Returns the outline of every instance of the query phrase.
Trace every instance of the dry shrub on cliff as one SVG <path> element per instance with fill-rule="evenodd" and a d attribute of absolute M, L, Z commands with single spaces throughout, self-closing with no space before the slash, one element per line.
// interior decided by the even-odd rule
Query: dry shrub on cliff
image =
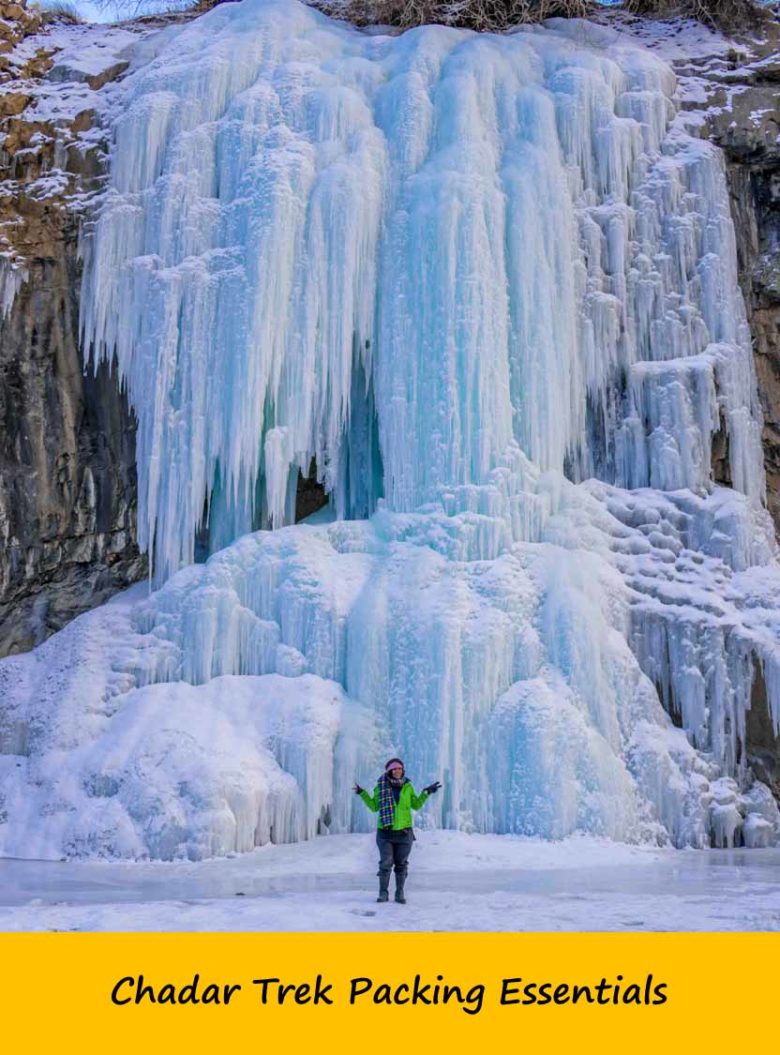
<path fill-rule="evenodd" d="M 524 23 L 538 22 L 551 17 L 586 17 L 597 5 L 597 0 L 305 0 L 312 5 L 333 16 L 347 20 L 358 26 L 375 25 L 391 25 L 405 28 L 432 23 L 482 30 L 498 30 Z M 159 0 L 93 0 L 99 8 L 129 17 L 160 12 L 163 7 L 166 12 L 187 10 L 193 13 L 201 13 L 230 0 Z"/>
<path fill-rule="evenodd" d="M 425 24 L 442 24 L 481 31 L 502 30 L 515 25 L 538 22 L 551 17 L 575 18 L 587 16 L 604 4 L 606 0 L 303 0 L 326 13 L 359 26 L 386 25 L 408 28 Z M 747 28 L 756 24 L 766 15 L 769 6 L 761 0 L 624 0 L 623 7 L 633 13 L 649 17 L 666 18 L 677 15 L 691 18 L 720 29 Z M 199 14 L 230 0 L 93 0 L 97 7 L 126 18 L 177 13 Z"/>
<path fill-rule="evenodd" d="M 507 26 L 528 22 L 536 22 L 557 16 L 565 18 L 584 18 L 596 5 L 598 0 L 305 0 L 313 7 L 357 25 L 397 25 L 403 28 L 430 23 L 462 26 L 471 30 L 506 30 Z M 188 11 L 196 15 L 229 0 L 115 0 L 94 0 L 96 6 L 117 16 L 132 18 L 142 15 Z"/>
<path fill-rule="evenodd" d="M 29 3 L 29 10 L 38 14 L 44 24 L 56 22 L 65 22 L 71 24 L 79 24 L 84 21 L 80 15 L 74 3 L 67 2 L 67 0 L 55 0 L 55 2 L 47 3 Z"/>
<path fill-rule="evenodd" d="M 756 0 L 625 0 L 625 8 L 636 14 L 653 17 L 671 17 L 677 15 L 689 17 L 718 29 L 735 29 L 748 28 L 757 24 L 766 16 L 767 8 Z"/>
<path fill-rule="evenodd" d="M 312 0 L 314 6 L 360 26 L 373 24 L 390 25 L 406 28 L 426 24 L 443 24 L 481 31 L 498 30 L 524 23 L 538 22 L 550 17 L 585 17 L 596 6 L 589 0 Z"/>

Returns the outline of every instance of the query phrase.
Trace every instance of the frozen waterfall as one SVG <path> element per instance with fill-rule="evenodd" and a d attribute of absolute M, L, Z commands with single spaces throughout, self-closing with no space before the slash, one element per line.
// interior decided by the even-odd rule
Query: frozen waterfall
<path fill-rule="evenodd" d="M 755 499 L 762 493 L 762 467 L 747 326 L 736 282 L 733 236 L 719 152 L 670 128 L 674 77 L 665 65 L 607 32 L 580 22 L 498 36 L 427 27 L 396 37 L 365 36 L 295 3 L 246 1 L 185 29 L 126 85 L 113 131 L 112 187 L 97 219 L 84 286 L 83 332 L 96 357 L 115 354 L 139 418 L 140 532 L 161 578 L 194 560 L 194 537 L 206 509 L 216 549 L 255 527 L 290 523 L 298 469 L 306 475 L 313 457 L 338 517 L 365 518 L 383 495 L 389 509 L 408 512 L 441 499 L 443 489 L 485 484 L 491 470 L 510 464 L 517 446 L 541 470 L 600 476 L 623 486 L 704 491 L 710 479 L 710 437 L 723 425 L 729 435 L 734 486 Z"/>
<path fill-rule="evenodd" d="M 196 857 L 368 825 L 349 791 L 354 778 L 368 782 L 387 753 L 401 753 L 415 779 L 445 782 L 419 823 L 556 838 L 580 830 L 631 840 L 763 845 L 780 837 L 780 816 L 769 789 L 754 780 L 746 758 L 746 714 L 761 682 L 770 721 L 780 734 L 780 570 L 764 501 L 761 424 L 722 159 L 718 149 L 686 132 L 669 67 L 621 35 L 590 23 L 558 21 L 497 36 L 429 26 L 399 35 L 362 33 L 292 0 L 243 0 L 166 30 L 114 91 L 110 180 L 84 238 L 83 342 L 90 363 L 115 358 L 138 418 L 139 538 L 153 560 L 156 592 L 86 614 L 32 654 L 0 662 L 1 852 L 28 855 L 33 824 L 37 853 Z M 297 480 L 313 463 L 329 497 L 329 516 L 293 526 Z M 713 482 L 714 438 L 727 446 L 730 488 Z M 194 565 L 196 536 L 207 531 L 212 558 Z"/>

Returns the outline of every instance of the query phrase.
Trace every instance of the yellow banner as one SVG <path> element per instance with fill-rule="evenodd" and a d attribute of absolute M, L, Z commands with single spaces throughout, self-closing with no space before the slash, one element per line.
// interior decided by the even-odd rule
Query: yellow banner
<path fill-rule="evenodd" d="M 348 1053 L 389 1049 L 439 1055 L 477 1043 L 556 1052 L 569 1045 L 574 1053 L 670 1052 L 694 1043 L 697 1051 L 734 1048 L 775 1029 L 780 938 L 767 934 L 485 934 L 475 933 L 305 934 L 0 934 L 0 1002 L 5 1050 L 111 1052 L 226 1051 L 231 1043 L 263 1051 L 310 1052 L 324 1045 Z"/>

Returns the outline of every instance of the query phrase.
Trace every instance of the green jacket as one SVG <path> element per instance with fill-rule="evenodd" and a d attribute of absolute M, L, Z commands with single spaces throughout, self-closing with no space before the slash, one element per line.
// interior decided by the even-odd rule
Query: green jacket
<path fill-rule="evenodd" d="M 401 789 L 398 802 L 394 804 L 394 817 L 392 830 L 400 830 L 412 827 L 412 810 L 419 810 L 429 798 L 429 793 L 424 791 L 417 795 L 411 782 L 406 782 Z M 378 784 L 374 788 L 373 795 L 369 795 L 365 789 L 360 792 L 360 797 L 372 812 L 379 813 L 380 793 Z"/>

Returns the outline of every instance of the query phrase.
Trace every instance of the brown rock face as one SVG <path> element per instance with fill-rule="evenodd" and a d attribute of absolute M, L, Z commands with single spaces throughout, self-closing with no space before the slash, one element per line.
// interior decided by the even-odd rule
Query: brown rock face
<path fill-rule="evenodd" d="M 753 684 L 751 704 L 746 716 L 745 745 L 746 754 L 756 778 L 768 785 L 776 799 L 780 802 L 780 737 L 775 734 L 771 717 L 765 681 L 760 669 Z"/>
<path fill-rule="evenodd" d="M 768 507 L 780 533 L 780 26 L 768 26 L 767 37 L 758 48 L 753 44 L 754 60 L 746 65 L 744 59 L 734 55 L 733 68 L 706 73 L 713 91 L 707 114 L 709 136 L 725 151 L 741 281 L 751 328 L 759 393 L 764 417 L 763 441 Z"/>
<path fill-rule="evenodd" d="M 0 637 L 0 656 L 31 648 L 76 616 L 144 575 L 146 564 L 136 545 L 135 421 L 115 375 L 103 365 L 96 374 L 84 371 L 78 340 L 78 296 L 81 269 L 77 259 L 78 219 L 68 200 L 75 190 L 88 189 L 99 168 L 99 159 L 69 147 L 67 130 L 20 117 L 30 99 L 30 77 L 43 73 L 52 63 L 45 49 L 37 54 L 36 68 L 7 74 L 0 88 L 0 189 Z M 2 280 L 16 292 L 8 312 L 2 312 Z M 26 18 L 18 22 L 20 37 L 39 26 Z M 0 18 L 7 17 L 7 6 L 0 2 Z"/>
<path fill-rule="evenodd" d="M 763 447 L 767 486 L 767 504 L 780 535 L 780 141 L 780 23 L 765 23 L 760 40 L 753 36 L 736 39 L 730 52 L 719 44 L 712 54 L 674 62 L 684 107 L 701 113 L 705 121 L 700 130 L 724 150 L 738 256 L 739 275 L 751 330 L 758 390 L 764 416 Z M 761 666 L 758 662 L 743 742 L 745 758 L 757 779 L 767 784 L 780 801 L 780 739 L 773 728 Z M 730 487 L 726 433 L 723 429 L 713 439 L 713 476 L 719 482 Z"/>
<path fill-rule="evenodd" d="M 720 142 L 726 152 L 742 284 L 752 334 L 758 389 L 763 411 L 763 445 L 767 487 L 767 504 L 780 535 L 780 142 L 780 83 L 759 81 L 735 97 L 729 123 L 717 116 L 713 118 L 713 138 Z M 780 741 L 772 727 L 764 682 L 759 672 L 754 685 L 751 709 L 747 712 L 746 754 L 756 776 L 770 786 L 776 798 L 780 799 Z"/>
<path fill-rule="evenodd" d="M 78 308 L 75 295 L 79 282 L 73 217 L 52 226 L 48 239 L 40 242 L 29 259 L 29 279 L 18 293 L 9 316 L 0 323 L 0 635 L 0 655 L 32 647 L 74 617 L 144 575 L 145 564 L 135 544 L 135 423 L 116 379 L 103 365 L 95 376 L 83 372 L 77 332 Z"/>
<path fill-rule="evenodd" d="M 780 85 L 752 85 L 736 102 L 743 112 L 737 116 L 737 128 L 730 128 L 722 143 L 728 159 L 728 170 L 743 290 L 753 338 L 757 377 L 764 418 L 763 442 L 767 480 L 767 502 L 777 527 L 780 532 L 780 145 L 777 138 L 780 133 Z"/>

